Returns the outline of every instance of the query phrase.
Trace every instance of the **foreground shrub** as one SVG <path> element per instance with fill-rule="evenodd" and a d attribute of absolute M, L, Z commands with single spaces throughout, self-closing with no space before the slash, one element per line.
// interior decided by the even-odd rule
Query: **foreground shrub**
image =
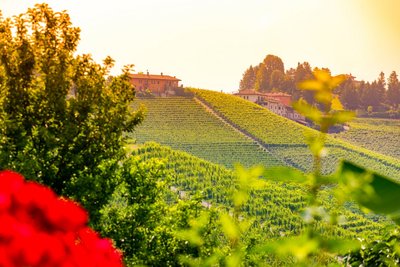
<path fill-rule="evenodd" d="M 0 177 L 0 266 L 122 266 L 122 260 L 121 253 L 114 248 L 110 240 L 100 238 L 98 234 L 87 226 L 88 220 L 87 212 L 76 203 L 70 200 L 57 197 L 51 189 L 34 182 L 25 182 L 23 177 L 15 172 L 7 171 L 1 171 Z"/>

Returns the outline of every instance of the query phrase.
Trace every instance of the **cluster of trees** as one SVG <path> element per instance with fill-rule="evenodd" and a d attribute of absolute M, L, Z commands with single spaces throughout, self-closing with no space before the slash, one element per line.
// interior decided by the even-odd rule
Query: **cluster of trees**
<path fill-rule="evenodd" d="M 252 89 L 262 92 L 278 91 L 292 94 L 294 99 L 298 99 L 302 97 L 310 103 L 314 101 L 310 92 L 297 90 L 297 84 L 303 80 L 312 78 L 313 69 L 308 62 L 298 63 L 297 67 L 285 70 L 283 61 L 279 57 L 272 55 L 267 55 L 263 61 L 257 66 L 250 66 L 244 73 L 240 83 L 239 90 Z M 345 108 L 353 110 L 359 109 L 371 111 L 376 111 L 397 110 L 400 106 L 400 84 L 397 73 L 394 70 L 386 80 L 385 75 L 382 71 L 376 81 L 370 82 L 356 80 L 351 74 L 347 75 L 346 81 L 337 88 L 335 92 L 339 97 Z M 326 67 L 321 69 L 329 71 Z"/>

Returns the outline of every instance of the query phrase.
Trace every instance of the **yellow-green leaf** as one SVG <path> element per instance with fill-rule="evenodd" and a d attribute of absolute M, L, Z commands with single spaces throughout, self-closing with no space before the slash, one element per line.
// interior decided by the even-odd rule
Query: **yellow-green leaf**
<path fill-rule="evenodd" d="M 338 97 L 336 97 L 332 99 L 331 109 L 333 110 L 340 111 L 344 109 L 343 106 Z"/>
<path fill-rule="evenodd" d="M 318 81 L 314 80 L 305 80 L 305 81 L 298 83 L 298 87 L 303 90 L 307 90 L 318 91 L 323 90 L 324 87 L 322 83 Z"/>
<path fill-rule="evenodd" d="M 225 213 L 226 214 L 222 214 L 220 218 L 220 223 L 222 227 L 223 232 L 224 232 L 228 239 L 233 240 L 238 240 L 240 237 L 240 230 L 236 224 L 233 219 L 230 215 Z"/>

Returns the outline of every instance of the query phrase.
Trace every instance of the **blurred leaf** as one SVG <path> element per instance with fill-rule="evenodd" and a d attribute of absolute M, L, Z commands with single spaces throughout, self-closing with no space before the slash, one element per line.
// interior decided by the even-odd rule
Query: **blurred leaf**
<path fill-rule="evenodd" d="M 305 134 L 306 140 L 308 144 L 311 151 L 312 155 L 317 156 L 321 156 L 322 153 L 324 149 L 324 143 L 323 136 L 317 136 L 314 134 Z"/>
<path fill-rule="evenodd" d="M 241 190 L 242 191 L 238 191 L 233 194 L 233 198 L 234 206 L 237 207 L 243 205 L 248 199 L 249 195 L 248 193 Z"/>
<path fill-rule="evenodd" d="M 226 260 L 226 266 L 229 267 L 236 267 L 241 266 L 242 258 L 242 256 L 240 252 L 238 251 L 234 251 L 234 253 L 227 257 Z"/>
<path fill-rule="evenodd" d="M 300 89 L 304 90 L 308 90 L 319 91 L 323 89 L 323 84 L 320 82 L 316 80 L 306 80 L 304 81 L 299 83 L 298 86 Z"/>
<path fill-rule="evenodd" d="M 322 115 L 321 111 L 316 108 L 317 107 L 312 106 L 305 101 L 304 100 L 300 100 L 298 101 L 293 103 L 293 108 L 301 114 L 308 118 L 316 123 L 318 123 L 321 121 Z"/>
<path fill-rule="evenodd" d="M 339 176 L 343 185 L 349 187 L 349 182 L 352 183 L 357 182 L 361 186 L 361 190 L 363 190 L 362 185 L 367 184 L 373 192 L 366 196 L 359 194 L 358 188 L 356 187 L 351 188 L 353 199 L 363 206 L 377 213 L 382 213 L 391 216 L 398 225 L 400 221 L 400 184 L 397 182 L 388 178 L 375 173 L 373 173 L 361 167 L 347 161 L 344 161 L 339 172 Z M 349 181 L 349 177 L 354 180 Z"/>
<path fill-rule="evenodd" d="M 263 176 L 267 179 L 269 180 L 283 182 L 288 182 L 305 183 L 308 181 L 307 176 L 302 172 L 296 169 L 290 167 L 284 166 L 279 166 L 277 167 L 272 167 L 264 170 Z"/>
<path fill-rule="evenodd" d="M 334 97 L 332 100 L 331 109 L 334 110 L 340 111 L 344 110 L 343 106 L 341 102 L 338 97 Z"/>
<path fill-rule="evenodd" d="M 199 234 L 198 232 L 192 229 L 188 230 L 183 230 L 175 233 L 175 236 L 180 239 L 188 241 L 189 243 L 193 245 L 200 246 L 204 244 L 204 240 L 203 239 Z"/>
<path fill-rule="evenodd" d="M 279 240 L 272 241 L 260 246 L 256 247 L 255 250 L 259 252 L 267 252 L 275 254 L 282 257 L 293 256 L 299 261 L 304 261 L 311 255 L 319 251 L 319 243 L 317 239 L 311 239 L 306 235 L 300 235 L 302 236 L 291 237 Z"/>
<path fill-rule="evenodd" d="M 330 82 L 331 78 L 331 76 L 329 72 L 325 70 L 319 69 L 315 69 L 313 73 L 315 78 L 319 81 L 326 83 Z"/>
<path fill-rule="evenodd" d="M 330 91 L 322 90 L 321 91 L 315 92 L 315 94 L 314 96 L 315 100 L 326 105 L 328 105 L 332 102 L 333 98 L 333 96 L 331 92 Z"/>
<path fill-rule="evenodd" d="M 222 227 L 222 229 L 226 236 L 231 240 L 238 240 L 240 237 L 240 230 L 234 221 L 234 220 L 230 215 L 225 213 L 226 214 L 222 214 L 220 218 L 220 222 Z"/>
<path fill-rule="evenodd" d="M 355 116 L 355 113 L 350 111 L 337 111 L 332 114 L 332 120 L 334 124 L 340 124 L 351 121 Z"/>
<path fill-rule="evenodd" d="M 322 240 L 321 244 L 321 248 L 329 252 L 341 254 L 349 253 L 351 251 L 359 250 L 361 246 L 361 242 L 356 239 L 355 240 L 345 239 L 334 239 L 332 238 L 328 239 L 326 238 Z"/>
<path fill-rule="evenodd" d="M 338 76 L 333 76 L 330 81 L 330 88 L 333 89 L 337 87 L 343 82 L 346 80 L 346 76 L 344 75 L 336 75 Z"/>

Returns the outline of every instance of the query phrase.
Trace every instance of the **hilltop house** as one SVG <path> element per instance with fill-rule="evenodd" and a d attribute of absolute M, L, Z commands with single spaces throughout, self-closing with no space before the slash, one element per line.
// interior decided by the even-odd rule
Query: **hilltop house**
<path fill-rule="evenodd" d="M 146 74 L 142 73 L 134 74 L 130 74 L 131 82 L 135 87 L 138 92 L 142 92 L 148 90 L 155 95 L 161 96 L 165 96 L 169 94 L 173 94 L 173 91 L 178 88 L 180 79 L 179 79 L 174 76 L 169 76 L 162 73 L 159 75 L 150 74 L 147 72 Z"/>
<path fill-rule="evenodd" d="M 304 116 L 301 115 L 292 109 L 291 104 L 291 95 L 284 93 L 280 92 L 274 93 L 261 93 L 251 89 L 245 89 L 247 90 L 242 90 L 234 94 L 235 95 L 260 105 L 279 115 L 303 124 L 306 124 Z"/>

